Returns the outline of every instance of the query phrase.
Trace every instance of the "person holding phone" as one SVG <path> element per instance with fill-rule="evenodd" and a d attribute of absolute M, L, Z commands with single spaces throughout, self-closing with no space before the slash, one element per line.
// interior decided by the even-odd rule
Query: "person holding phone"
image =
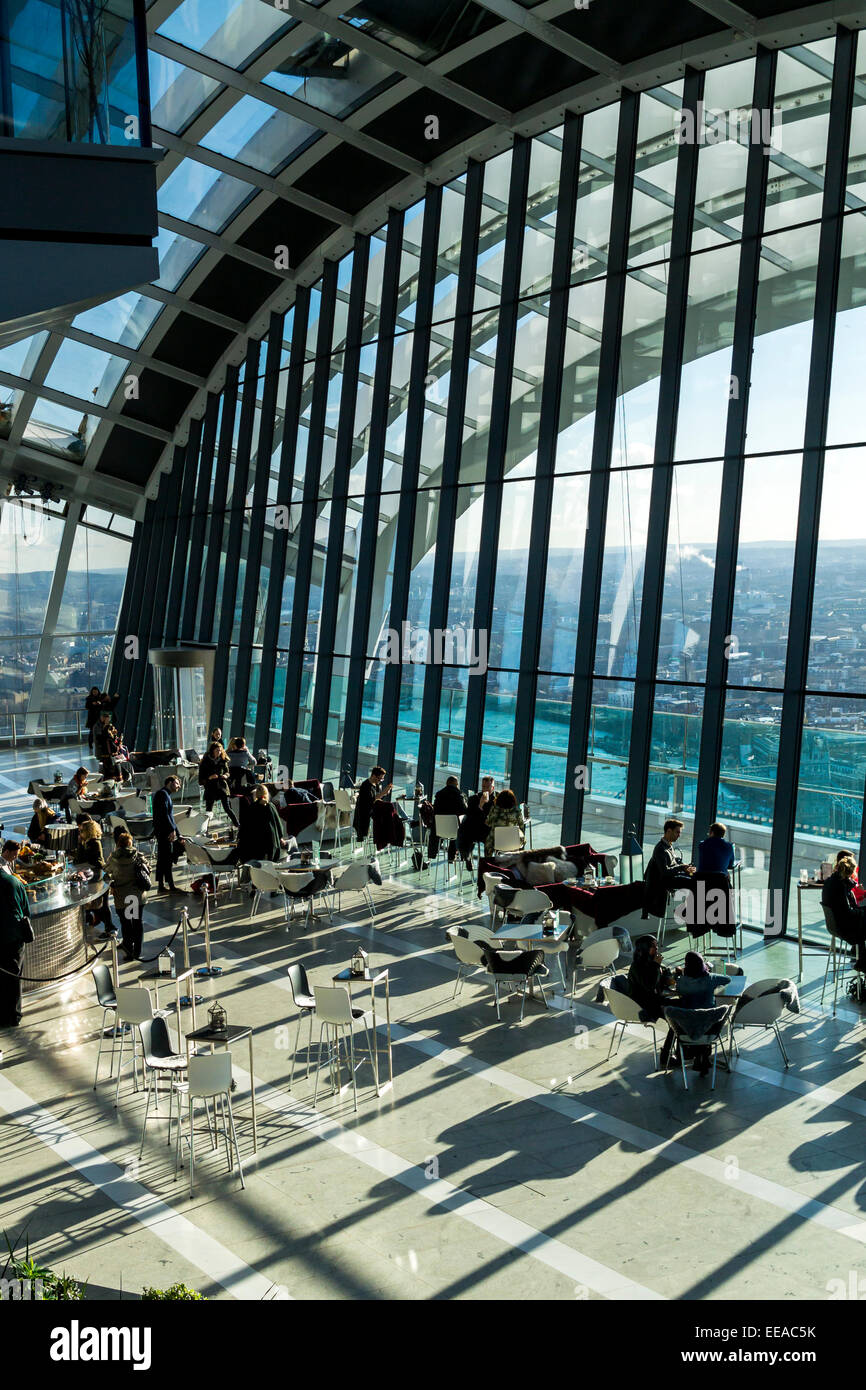
<path fill-rule="evenodd" d="M 362 782 L 360 786 L 354 812 L 353 824 L 356 836 L 359 840 L 364 840 L 369 833 L 374 805 L 390 796 L 394 783 L 383 784 L 386 774 L 384 767 L 376 766 L 371 769 L 369 777 Z"/>

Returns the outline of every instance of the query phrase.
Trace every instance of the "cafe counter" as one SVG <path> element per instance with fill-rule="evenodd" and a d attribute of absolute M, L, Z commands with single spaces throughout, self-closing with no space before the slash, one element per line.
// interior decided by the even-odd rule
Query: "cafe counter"
<path fill-rule="evenodd" d="M 109 885 L 101 880 L 88 882 L 78 887 L 68 884 L 63 877 L 58 877 L 56 884 L 27 890 L 35 939 L 25 947 L 23 966 L 22 992 L 35 996 L 48 993 L 68 982 L 65 978 L 87 965 L 87 950 L 85 932 L 85 915 L 87 907 L 103 896 Z"/>

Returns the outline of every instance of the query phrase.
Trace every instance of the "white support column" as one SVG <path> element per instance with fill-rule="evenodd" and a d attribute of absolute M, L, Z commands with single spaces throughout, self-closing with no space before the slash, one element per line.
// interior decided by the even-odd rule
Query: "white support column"
<path fill-rule="evenodd" d="M 42 707 L 52 641 L 54 635 L 65 585 L 73 543 L 84 505 L 79 502 L 70 502 L 65 521 L 43 625 L 34 677 L 31 687 L 26 718 L 25 735 L 36 733 L 38 714 Z"/>

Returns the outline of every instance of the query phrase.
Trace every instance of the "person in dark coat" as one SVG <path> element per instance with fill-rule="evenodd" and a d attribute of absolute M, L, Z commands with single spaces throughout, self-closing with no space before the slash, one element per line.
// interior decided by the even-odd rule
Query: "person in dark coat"
<path fill-rule="evenodd" d="M 253 860 L 279 861 L 284 843 L 281 822 L 266 786 L 260 785 L 255 788 L 251 801 L 241 801 L 240 827 L 238 836 L 237 861 L 243 863 Z"/>
<path fill-rule="evenodd" d="M 822 905 L 831 911 L 835 925 L 835 932 L 843 941 L 857 948 L 856 966 L 858 970 L 866 970 L 866 905 L 858 905 L 852 883 L 857 867 L 852 855 L 838 860 L 834 871 L 824 883 L 821 894 Z"/>
<path fill-rule="evenodd" d="M 444 786 L 435 795 L 433 801 L 434 816 L 454 815 L 461 819 L 467 812 L 467 801 L 461 790 L 457 776 L 449 776 Z M 437 855 L 440 843 L 439 839 L 435 832 L 435 818 L 434 829 L 429 836 L 429 854 L 432 859 Z M 448 843 L 448 863 L 453 863 L 456 857 L 458 842 L 456 838 Z M 471 856 L 468 861 L 471 868 Z"/>
<path fill-rule="evenodd" d="M 121 948 L 127 960 L 140 959 L 143 939 L 143 891 L 138 878 L 139 867 L 144 862 L 141 854 L 134 848 L 131 835 L 126 831 L 120 830 L 117 836 L 115 848 L 106 865 L 106 873 L 111 883 L 111 892 L 122 929 Z"/>
<path fill-rule="evenodd" d="M 727 828 L 723 823 L 715 822 L 709 828 L 708 837 L 699 843 L 698 850 L 698 861 L 697 868 L 699 872 L 726 872 L 733 866 L 735 858 L 733 846 L 725 837 Z"/>
<path fill-rule="evenodd" d="M 316 802 L 316 798 L 308 789 L 301 787 L 297 787 L 292 779 L 288 779 L 284 792 L 284 801 L 285 805 L 307 803 L 312 804 Z"/>
<path fill-rule="evenodd" d="M 354 811 L 353 824 L 357 839 L 363 841 L 369 833 L 374 804 L 390 796 L 393 784 L 384 785 L 385 769 L 376 765 L 371 771 L 369 778 L 361 783 Z"/>
<path fill-rule="evenodd" d="M 21 981 L 25 945 L 31 936 L 29 899 L 23 883 L 13 874 L 12 867 L 18 855 L 19 846 L 15 841 L 7 840 L 3 846 L 0 864 L 0 1030 L 19 1026 L 22 1014 Z"/>
<path fill-rule="evenodd" d="M 238 820 L 229 802 L 229 762 L 221 743 L 213 742 L 209 746 L 208 751 L 200 760 L 198 766 L 198 780 L 204 794 L 206 811 L 210 812 L 218 801 L 226 815 L 234 825 L 238 826 Z"/>
<path fill-rule="evenodd" d="M 478 843 L 484 843 L 488 835 L 487 816 L 495 797 L 495 778 L 486 774 L 482 779 L 481 790 L 468 797 L 466 814 L 459 828 L 457 844 L 461 854 L 471 865 L 471 855 L 473 847 Z"/>
<path fill-rule="evenodd" d="M 694 865 L 683 865 L 681 854 L 673 848 L 683 829 L 683 822 L 675 818 L 669 818 L 664 824 L 662 839 L 655 846 L 644 876 L 644 892 L 643 909 L 646 914 L 661 918 L 666 914 L 669 893 L 687 884 L 696 871 Z"/>
<path fill-rule="evenodd" d="M 662 966 L 663 956 L 656 937 L 645 935 L 635 940 L 633 957 L 628 976 L 628 994 L 640 1008 L 642 1020 L 654 1023 L 663 1017 L 663 1012 L 668 1002 L 664 997 L 666 991 L 670 991 L 681 972 L 678 966 L 674 972 Z M 661 1054 L 661 1066 L 666 1067 L 675 1036 L 673 1030 L 669 1029 Z"/>
<path fill-rule="evenodd" d="M 85 701 L 86 721 L 88 732 L 88 742 L 90 751 L 93 752 L 94 740 L 94 729 L 99 721 L 99 717 L 102 710 L 102 693 L 97 686 L 93 686 Z"/>
<path fill-rule="evenodd" d="M 105 871 L 105 861 L 102 843 L 102 831 L 98 823 L 89 815 L 82 813 L 76 819 L 78 830 L 78 844 L 73 857 L 75 865 L 88 865 L 93 871 L 95 880 L 103 879 Z M 89 905 L 87 911 L 88 922 L 92 925 L 101 924 L 106 932 L 113 931 L 113 926 L 107 892 L 102 898 Z"/>
<path fill-rule="evenodd" d="M 172 776 L 166 779 L 163 787 L 153 794 L 152 805 L 154 833 L 157 845 L 156 866 L 157 887 L 160 891 L 181 892 L 185 891 L 176 887 L 173 880 L 173 846 L 179 837 L 173 814 L 173 805 L 172 796 L 180 791 L 180 780 L 176 777 Z"/>
<path fill-rule="evenodd" d="M 59 818 L 43 798 L 39 798 L 32 803 L 34 813 L 28 828 L 27 837 L 30 841 L 46 845 L 49 837 L 46 833 L 46 826 L 59 823 Z"/>

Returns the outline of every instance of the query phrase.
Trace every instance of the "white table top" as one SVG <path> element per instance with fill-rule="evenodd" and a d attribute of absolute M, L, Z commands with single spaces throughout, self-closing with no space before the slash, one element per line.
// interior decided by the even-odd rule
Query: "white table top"
<path fill-rule="evenodd" d="M 541 923 L 531 924 L 518 924 L 514 926 L 504 928 L 496 933 L 497 939 L 511 941 L 523 941 L 532 942 L 537 940 L 560 941 L 572 929 L 569 923 L 562 931 L 546 934 Z"/>

